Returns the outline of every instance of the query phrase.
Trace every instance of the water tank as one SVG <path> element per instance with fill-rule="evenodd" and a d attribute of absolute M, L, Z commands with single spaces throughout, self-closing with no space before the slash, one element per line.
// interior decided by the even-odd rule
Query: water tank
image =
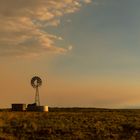
<path fill-rule="evenodd" d="M 28 105 L 27 107 L 27 111 L 31 111 L 42 112 L 48 112 L 48 106 L 36 106 Z"/>

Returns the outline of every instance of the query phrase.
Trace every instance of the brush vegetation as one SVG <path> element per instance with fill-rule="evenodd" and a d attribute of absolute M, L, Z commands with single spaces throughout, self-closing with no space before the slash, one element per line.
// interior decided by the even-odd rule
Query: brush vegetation
<path fill-rule="evenodd" d="M 0 111 L 0 139 L 7 140 L 140 140 L 140 110 L 116 110 L 102 109 L 82 108 L 51 108 L 49 112 L 20 112 Z"/>

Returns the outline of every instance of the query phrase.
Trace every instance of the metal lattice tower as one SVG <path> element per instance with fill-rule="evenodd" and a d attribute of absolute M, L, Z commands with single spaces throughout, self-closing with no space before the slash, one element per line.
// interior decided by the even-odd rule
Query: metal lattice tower
<path fill-rule="evenodd" d="M 36 88 L 35 98 L 35 102 L 37 106 L 40 106 L 40 102 L 39 93 L 38 85 Z"/>
<path fill-rule="evenodd" d="M 35 96 L 35 102 L 37 106 L 40 106 L 39 91 L 39 87 L 42 85 L 42 81 L 40 77 L 36 76 L 31 79 L 31 83 L 32 87 L 36 89 Z"/>

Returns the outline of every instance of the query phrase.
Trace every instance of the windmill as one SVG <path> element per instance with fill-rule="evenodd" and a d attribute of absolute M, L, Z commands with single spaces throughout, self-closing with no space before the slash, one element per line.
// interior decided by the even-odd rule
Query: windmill
<path fill-rule="evenodd" d="M 40 106 L 39 91 L 39 87 L 42 85 L 42 81 L 40 77 L 36 76 L 34 76 L 31 80 L 31 86 L 36 90 L 35 93 L 35 104 L 38 106 Z"/>
<path fill-rule="evenodd" d="M 34 76 L 31 80 L 31 85 L 35 90 L 35 103 L 31 104 L 28 104 L 26 109 L 26 104 L 20 103 L 12 103 L 12 107 L 11 110 L 14 111 L 31 111 L 44 112 L 48 112 L 49 110 L 48 106 L 46 105 L 44 105 L 40 106 L 39 92 L 39 88 L 42 84 L 42 81 L 40 77 L 36 76 Z"/>

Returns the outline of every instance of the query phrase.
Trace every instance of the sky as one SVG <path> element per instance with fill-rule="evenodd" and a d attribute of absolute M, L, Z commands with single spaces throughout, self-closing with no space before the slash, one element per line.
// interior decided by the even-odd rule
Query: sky
<path fill-rule="evenodd" d="M 0 75 L 0 107 L 10 107 L 11 103 L 34 103 L 35 91 L 31 86 L 30 81 L 33 76 L 38 76 L 42 79 L 43 83 L 39 90 L 40 92 L 40 99 L 41 105 L 47 105 L 53 107 L 81 107 L 116 108 L 140 108 L 140 54 L 140 43 L 139 39 L 140 35 L 140 1 L 138 0 L 56 0 L 0 0 L 0 66 L 1 70 Z"/>

